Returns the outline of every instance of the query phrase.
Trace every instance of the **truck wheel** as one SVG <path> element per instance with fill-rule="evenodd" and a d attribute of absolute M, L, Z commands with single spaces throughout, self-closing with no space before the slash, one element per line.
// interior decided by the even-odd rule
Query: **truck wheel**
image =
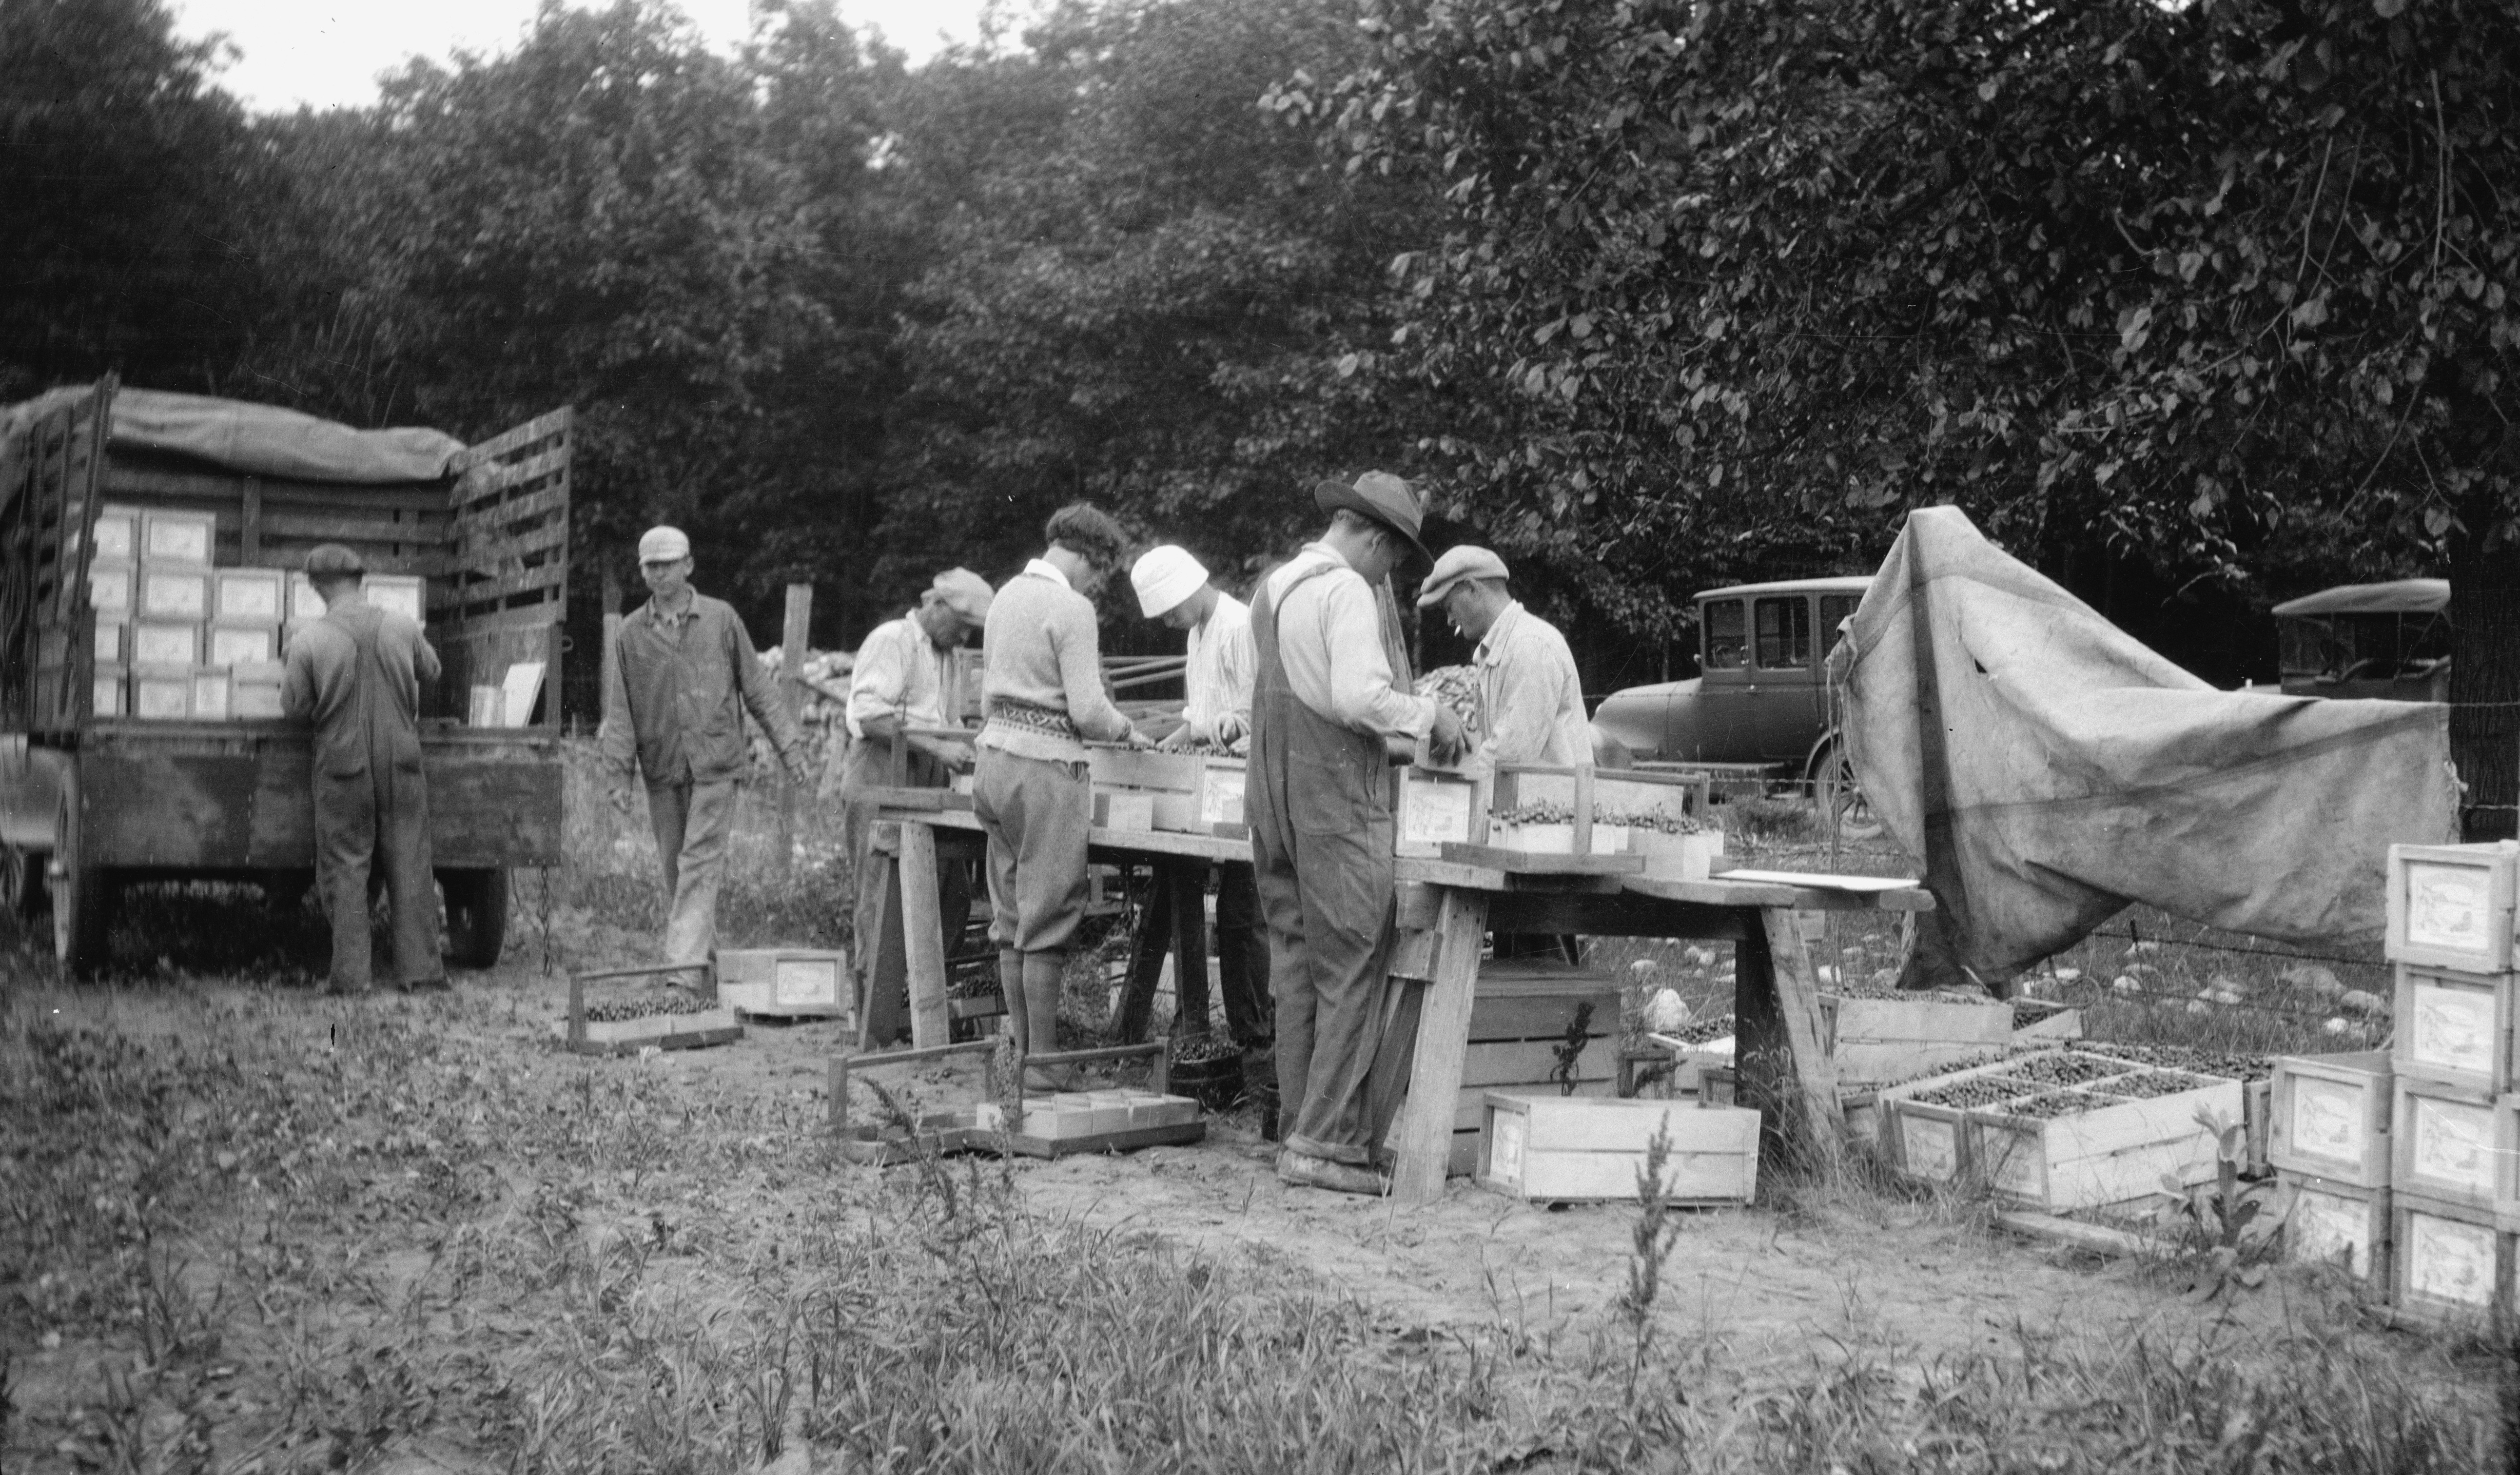
<path fill-rule="evenodd" d="M 438 872 L 445 903 L 447 938 L 446 959 L 453 965 L 482 970 L 495 966 L 502 953 L 509 910 L 508 876 L 503 870 L 463 870 Z"/>
<path fill-rule="evenodd" d="M 113 878 L 107 869 L 82 865 L 77 782 L 74 775 L 67 774 L 55 834 L 56 846 L 46 872 L 52 907 L 56 955 L 67 976 L 85 977 L 103 967 L 108 959 L 108 938 L 115 893 Z"/>
<path fill-rule="evenodd" d="M 38 880 L 45 862 L 42 856 L 0 841 L 0 912 L 22 922 L 33 916 L 40 891 Z"/>

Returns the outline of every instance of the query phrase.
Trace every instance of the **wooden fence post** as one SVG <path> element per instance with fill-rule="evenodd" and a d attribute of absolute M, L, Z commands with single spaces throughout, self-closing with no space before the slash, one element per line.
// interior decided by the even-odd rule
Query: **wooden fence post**
<path fill-rule="evenodd" d="M 792 721 L 800 715 L 802 684 L 801 669 L 806 654 L 813 590 L 811 583 L 791 583 L 787 586 L 780 679 L 780 699 Z M 798 784 L 784 763 L 780 778 L 780 805 L 777 828 L 777 871 L 783 879 L 791 874 Z"/>

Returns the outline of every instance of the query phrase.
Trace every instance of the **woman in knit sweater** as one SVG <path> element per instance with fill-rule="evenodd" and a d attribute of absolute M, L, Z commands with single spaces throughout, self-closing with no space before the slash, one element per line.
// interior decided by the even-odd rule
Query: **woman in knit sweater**
<path fill-rule="evenodd" d="M 1109 515 L 1081 501 L 1058 510 L 1045 524 L 1046 551 L 999 592 L 987 615 L 984 637 L 986 720 L 977 740 L 974 810 L 988 837 L 988 868 L 1002 988 L 1018 1051 L 1028 1054 L 1053 1050 L 1066 949 L 1085 908 L 1092 795 L 1083 740 L 1147 742 L 1107 696 L 1102 683 L 1094 595 L 1126 559 L 1127 536 Z"/>

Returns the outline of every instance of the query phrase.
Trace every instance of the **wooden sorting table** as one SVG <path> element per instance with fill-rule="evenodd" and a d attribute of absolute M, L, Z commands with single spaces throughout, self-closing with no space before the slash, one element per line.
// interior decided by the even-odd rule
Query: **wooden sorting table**
<path fill-rule="evenodd" d="M 1916 887 L 1854 890 L 1764 880 L 1682 880 L 1553 871 L 1539 857 L 1500 863 L 1404 857 L 1397 861 L 1402 927 L 1423 941 L 1404 944 L 1394 962 L 1403 984 L 1393 1024 L 1414 1033 L 1408 1090 L 1392 1135 L 1395 1198 L 1415 1205 L 1442 1196 L 1485 931 L 1729 941 L 1735 945 L 1736 1099 L 1767 1112 L 1772 1144 L 1782 1132 L 1833 1151 L 1842 1132 L 1834 1074 L 1822 1040 L 1818 991 L 1797 916 L 1809 911 L 1929 911 L 1933 899 Z M 946 1044 L 948 1014 L 932 864 L 937 830 L 977 832 L 980 824 L 969 810 L 928 807 L 884 808 L 879 821 L 900 827 L 896 861 L 908 940 L 904 950 L 915 1046 Z M 1096 859 L 1153 863 L 1179 885 L 1195 888 L 1206 863 L 1250 862 L 1249 841 L 1202 834 L 1095 828 L 1088 851 Z M 1205 966 L 1201 906 L 1175 906 L 1176 977 Z"/>

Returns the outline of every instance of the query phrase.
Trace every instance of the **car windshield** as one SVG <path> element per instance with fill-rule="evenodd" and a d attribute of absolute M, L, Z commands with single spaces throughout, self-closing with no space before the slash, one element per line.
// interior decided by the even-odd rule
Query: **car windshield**
<path fill-rule="evenodd" d="M 2388 679 L 2424 672 L 2451 653 L 2451 627 L 2447 618 L 2437 613 L 2406 614 L 2371 612 L 2287 618 L 2278 623 L 2280 666 L 2286 680 L 2316 682 Z"/>
<path fill-rule="evenodd" d="M 1861 602 L 1861 597 L 1852 595 L 1822 595 L 1820 603 L 1823 657 L 1832 651 L 1843 637 L 1842 623 L 1853 615 Z"/>
<path fill-rule="evenodd" d="M 1713 602 L 1704 606 L 1703 625 L 1705 647 L 1703 664 L 1706 669 L 1738 669 L 1744 665 L 1743 606 L 1739 601 Z"/>
<path fill-rule="evenodd" d="M 1756 601 L 1757 640 L 1757 663 L 1763 669 L 1799 669 L 1811 666 L 1811 611 L 1808 599 L 1799 596 Z"/>

